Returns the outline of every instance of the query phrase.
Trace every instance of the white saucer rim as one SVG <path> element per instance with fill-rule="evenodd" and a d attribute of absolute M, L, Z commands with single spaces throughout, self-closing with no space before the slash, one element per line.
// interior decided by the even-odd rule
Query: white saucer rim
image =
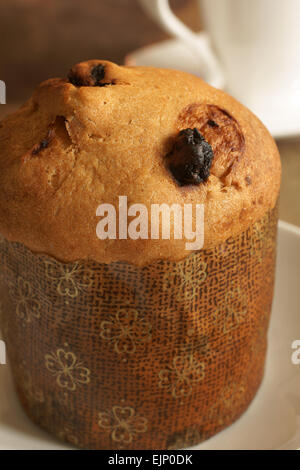
<path fill-rule="evenodd" d="M 171 38 L 173 37 L 166 39 L 149 44 L 147 44 L 126 54 L 124 58 L 124 65 L 127 66 L 134 66 L 135 64 L 134 56 L 138 53 L 142 53 L 144 51 L 151 50 L 149 49 L 157 48 L 162 44 L 166 45 L 169 44 L 173 44 L 178 43 L 181 41 L 177 38 Z M 209 41 L 209 37 L 207 33 L 204 31 L 199 31 L 201 32 L 196 32 L 196 33 L 200 40 L 207 42 Z"/>
<path fill-rule="evenodd" d="M 295 235 L 300 237 L 300 227 L 285 221 L 280 219 L 278 222 L 278 225 L 280 229 L 287 231 L 294 234 Z"/>

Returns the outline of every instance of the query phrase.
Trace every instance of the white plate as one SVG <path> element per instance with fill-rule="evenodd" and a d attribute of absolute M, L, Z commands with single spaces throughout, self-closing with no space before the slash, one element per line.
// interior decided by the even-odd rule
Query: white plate
<path fill-rule="evenodd" d="M 300 365 L 293 365 L 291 361 L 291 343 L 295 340 L 300 338 L 300 294 L 299 284 L 300 274 L 300 229 L 284 222 L 279 222 L 279 231 L 277 273 L 272 318 L 269 333 L 269 342 L 266 371 L 262 385 L 256 397 L 245 414 L 234 424 L 211 439 L 192 449 L 300 449 Z M 18 401 L 14 390 L 8 365 L 0 365 L 0 449 L 34 449 L 70 449 L 71 447 L 60 442 L 31 423 L 24 413 Z"/>
<path fill-rule="evenodd" d="M 125 57 L 125 64 L 129 65 L 148 66 L 182 70 L 202 77 L 201 70 L 194 55 L 188 47 L 184 43 L 177 39 L 172 39 L 157 43 L 144 47 L 132 52 Z M 275 139 L 295 137 L 300 135 L 300 107 L 292 103 L 287 103 L 282 99 L 280 107 L 277 104 L 275 110 L 272 102 L 264 102 L 260 99 L 255 109 L 251 109 L 264 123 Z M 206 47 L 208 47 L 209 41 L 209 36 L 204 32 L 198 33 L 199 41 Z M 281 102 L 277 98 L 275 103 Z"/>

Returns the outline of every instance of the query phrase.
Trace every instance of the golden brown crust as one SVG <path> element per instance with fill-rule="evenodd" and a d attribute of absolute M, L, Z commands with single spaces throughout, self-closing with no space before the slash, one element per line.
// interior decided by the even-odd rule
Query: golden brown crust
<path fill-rule="evenodd" d="M 247 109 L 228 95 L 211 87 L 197 77 L 182 72 L 144 67 L 120 67 L 107 61 L 90 61 L 76 66 L 75 74 L 89 86 L 75 86 L 66 79 L 52 79 L 42 83 L 23 107 L 0 123 L 0 232 L 10 240 L 22 242 L 34 251 L 43 252 L 63 261 L 89 258 L 99 262 L 126 261 L 136 264 L 145 264 L 157 259 L 178 260 L 191 253 L 185 250 L 186 240 L 99 240 L 96 235 L 96 226 L 99 220 L 95 212 L 100 203 L 109 203 L 118 206 L 118 196 L 127 195 L 129 205 L 136 203 L 144 204 L 149 208 L 152 203 L 180 204 L 205 203 L 205 248 L 210 247 L 244 230 L 275 205 L 279 193 L 281 169 L 278 151 L 273 139 L 260 121 Z M 198 186 L 179 187 L 166 166 L 165 159 L 179 130 L 196 126 L 211 145 L 215 156 L 208 181 Z M 97 83 L 89 78 L 92 68 L 99 64 L 105 65 L 105 78 Z"/>

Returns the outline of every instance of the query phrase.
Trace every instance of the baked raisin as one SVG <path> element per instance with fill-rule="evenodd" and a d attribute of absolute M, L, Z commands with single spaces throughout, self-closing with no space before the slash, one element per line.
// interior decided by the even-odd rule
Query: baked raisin
<path fill-rule="evenodd" d="M 178 183 L 182 186 L 191 184 L 198 185 L 201 183 L 206 182 L 210 174 L 210 170 L 214 155 L 210 145 L 199 132 L 197 128 L 193 129 L 190 128 L 180 131 L 177 137 L 172 150 L 167 156 L 169 168 Z"/>
<path fill-rule="evenodd" d="M 94 81 L 94 86 L 102 86 L 106 84 L 101 83 L 105 76 L 105 66 L 101 64 L 99 64 L 94 67 L 93 67 L 91 71 L 91 75 Z"/>
<path fill-rule="evenodd" d="M 215 105 L 200 103 L 193 103 L 183 109 L 179 115 L 176 125 L 178 130 L 186 128 L 197 128 L 201 134 L 210 144 L 212 148 L 214 156 L 210 172 L 210 174 L 221 179 L 224 184 L 227 177 L 235 171 L 235 165 L 242 157 L 246 147 L 245 137 L 241 126 L 239 122 L 225 110 Z M 216 122 L 217 126 L 211 124 Z"/>
<path fill-rule="evenodd" d="M 105 65 L 101 64 L 96 65 L 90 69 L 88 67 L 84 68 L 79 64 L 71 69 L 68 75 L 68 79 L 70 83 L 77 87 L 102 87 L 115 84 L 114 79 L 108 82 L 104 82 L 105 74 Z"/>
<path fill-rule="evenodd" d="M 210 127 L 219 127 L 219 125 L 213 120 L 209 119 L 208 122 L 207 122 Z"/>

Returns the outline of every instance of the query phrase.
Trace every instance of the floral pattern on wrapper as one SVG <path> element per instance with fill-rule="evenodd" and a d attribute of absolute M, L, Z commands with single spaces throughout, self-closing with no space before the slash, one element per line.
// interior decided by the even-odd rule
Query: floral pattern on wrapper
<path fill-rule="evenodd" d="M 139 434 L 147 432 L 148 420 L 144 417 L 140 416 L 131 406 L 114 406 L 110 411 L 100 412 L 98 416 L 98 423 L 99 427 L 110 432 L 110 436 L 113 442 L 120 444 L 130 444 Z"/>
<path fill-rule="evenodd" d="M 75 354 L 60 348 L 54 352 L 45 355 L 45 364 L 48 371 L 56 378 L 56 382 L 59 387 L 67 389 L 71 391 L 75 391 L 77 387 L 83 384 L 90 384 L 90 370 L 84 366 L 82 362 L 77 360 L 77 358 Z"/>

